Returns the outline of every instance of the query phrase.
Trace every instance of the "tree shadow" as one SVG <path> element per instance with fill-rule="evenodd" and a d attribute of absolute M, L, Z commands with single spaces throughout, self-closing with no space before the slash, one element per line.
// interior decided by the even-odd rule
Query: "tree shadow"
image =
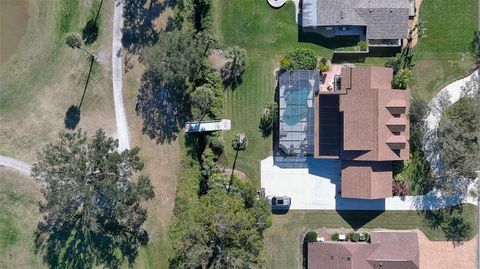
<path fill-rule="evenodd" d="M 94 63 L 94 57 L 90 57 L 90 65 L 89 70 L 84 88 L 81 100 L 78 106 L 74 105 L 71 105 L 68 109 L 66 113 L 64 121 L 65 127 L 66 128 L 71 130 L 75 129 L 79 122 L 81 117 L 80 115 L 81 113 L 81 109 L 84 99 L 89 82 L 91 75 Z"/>
<path fill-rule="evenodd" d="M 147 135 L 152 139 L 156 139 L 157 143 L 171 142 L 176 139 L 178 134 L 184 126 L 189 116 L 188 112 L 189 108 L 186 94 L 175 85 L 162 84 L 151 75 L 145 72 L 142 84 L 138 91 L 137 101 L 135 110 L 138 116 L 143 117 L 143 125 L 142 132 Z"/>
<path fill-rule="evenodd" d="M 124 24 L 122 28 L 122 34 L 123 32 L 122 41 L 123 47 L 132 53 L 136 53 L 145 47 L 154 44 L 158 39 L 158 35 L 154 28 L 154 22 L 165 9 L 169 7 L 173 8 L 176 4 L 178 0 L 167 0 L 163 1 L 155 0 L 151 0 L 147 6 L 147 0 L 125 0 L 124 11 L 123 9 Z"/>
<path fill-rule="evenodd" d="M 80 111 L 79 107 L 75 105 L 71 105 L 68 109 L 66 113 L 64 121 L 65 125 L 65 128 L 73 130 L 74 129 L 75 129 L 78 124 L 80 120 Z"/>
<path fill-rule="evenodd" d="M 83 38 L 85 45 L 89 45 L 96 41 L 98 34 L 99 29 L 97 21 L 103 4 L 103 0 L 101 0 L 94 19 L 89 19 L 86 24 L 82 31 L 82 40 Z"/>
<path fill-rule="evenodd" d="M 227 69 L 225 65 L 221 70 L 221 76 L 223 81 L 223 85 L 225 89 L 229 88 L 233 90 L 234 90 L 243 83 L 243 74 L 237 77 L 232 76 L 230 70 Z"/>
<path fill-rule="evenodd" d="M 271 118 L 264 114 L 260 119 L 259 124 L 259 126 L 258 126 L 263 138 L 266 138 L 270 136 L 273 132 L 273 123 L 272 118 Z"/>
<path fill-rule="evenodd" d="M 100 229 L 100 232 L 89 231 L 82 226 L 82 222 L 70 222 L 63 219 L 52 220 L 51 218 L 47 218 L 38 224 L 34 234 L 35 252 L 43 254 L 43 261 L 51 268 L 91 268 L 96 265 L 104 265 L 110 268 L 118 268 L 122 265 L 123 261 L 118 255 L 120 251 L 129 263 L 133 264 L 138 254 L 137 246 L 147 244 L 149 240 L 148 233 L 144 230 L 140 233 L 138 242 L 117 242 L 113 236 L 118 228 L 107 220 L 100 220 L 99 224 L 104 230 Z"/>
<path fill-rule="evenodd" d="M 463 210 L 463 205 L 458 205 L 436 210 L 430 210 L 420 211 L 419 214 L 423 214 L 426 224 L 433 229 L 441 229 L 443 232 L 447 240 L 450 240 L 456 246 L 461 244 L 462 242 L 471 237 L 471 233 L 474 232 L 472 226 L 470 222 L 464 218 L 462 214 Z"/>

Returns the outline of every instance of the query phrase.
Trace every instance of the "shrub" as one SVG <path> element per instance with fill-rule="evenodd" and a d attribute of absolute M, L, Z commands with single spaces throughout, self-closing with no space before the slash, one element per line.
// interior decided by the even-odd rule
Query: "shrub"
<path fill-rule="evenodd" d="M 352 241 L 357 242 L 358 242 L 360 238 L 360 234 L 355 232 L 351 233 L 350 232 L 349 236 Z"/>
<path fill-rule="evenodd" d="M 370 236 L 369 233 L 365 232 L 363 234 L 365 238 L 365 241 L 369 242 L 368 241 L 370 240 Z"/>
<path fill-rule="evenodd" d="M 408 195 L 409 193 L 408 185 L 403 181 L 398 181 L 394 180 L 393 182 L 392 191 L 394 196 L 398 196 L 402 197 Z"/>
<path fill-rule="evenodd" d="M 399 59 L 395 57 L 391 57 L 385 62 L 384 66 L 388 68 L 392 68 L 394 74 L 397 74 L 400 69 L 400 61 Z"/>
<path fill-rule="evenodd" d="M 334 241 L 338 241 L 339 239 L 339 233 L 334 233 L 331 235 L 331 239 Z"/>
<path fill-rule="evenodd" d="M 286 56 L 280 61 L 280 63 L 282 70 L 286 70 L 290 71 L 295 70 L 314 70 L 317 65 L 317 57 L 313 50 L 309 49 L 299 48 L 288 52 Z"/>
<path fill-rule="evenodd" d="M 360 41 L 362 42 L 358 42 L 357 45 L 359 47 L 360 51 L 367 51 L 368 49 L 368 42 L 364 41 Z"/>
<path fill-rule="evenodd" d="M 208 178 L 215 173 L 219 172 L 219 169 L 215 161 L 215 157 L 212 152 L 213 151 L 207 150 L 205 150 L 201 157 L 201 173 L 204 178 Z"/>
<path fill-rule="evenodd" d="M 317 241 L 317 237 L 318 237 L 316 232 L 314 231 L 311 231 L 307 232 L 305 236 L 305 240 L 307 240 L 309 242 L 315 242 Z"/>
<path fill-rule="evenodd" d="M 328 72 L 330 69 L 330 65 L 322 63 L 321 61 L 318 66 L 318 69 L 322 72 Z"/>
<path fill-rule="evenodd" d="M 396 89 L 406 89 L 408 85 L 409 82 L 413 76 L 413 74 L 411 70 L 409 69 L 401 69 L 393 78 L 392 83 L 392 87 Z"/>
<path fill-rule="evenodd" d="M 211 134 L 209 138 L 209 145 L 211 149 L 217 156 L 222 154 L 224 149 L 224 142 L 221 136 L 221 133 L 219 132 L 215 132 Z"/>
<path fill-rule="evenodd" d="M 291 64 L 289 60 L 285 57 L 280 60 L 280 66 L 281 70 L 290 70 L 291 68 Z"/>

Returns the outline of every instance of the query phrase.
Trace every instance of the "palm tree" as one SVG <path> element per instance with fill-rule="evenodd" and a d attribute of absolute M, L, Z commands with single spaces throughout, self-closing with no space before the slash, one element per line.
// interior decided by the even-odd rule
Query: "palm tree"
<path fill-rule="evenodd" d="M 407 40 L 407 44 L 403 50 L 402 51 L 400 58 L 404 58 L 404 63 L 403 68 L 411 68 L 411 62 L 412 58 L 411 51 L 413 44 L 413 40 L 415 37 L 419 38 L 425 36 L 425 31 L 426 29 L 422 20 L 419 20 L 409 32 L 408 35 Z"/>
<path fill-rule="evenodd" d="M 235 169 L 237 159 L 239 150 L 240 151 L 245 151 L 247 147 L 248 143 L 248 141 L 244 133 L 237 133 L 232 141 L 232 147 L 236 152 L 236 153 L 232 169 L 228 190 L 230 190 L 230 187 L 233 183 L 233 177 Z"/>
<path fill-rule="evenodd" d="M 80 49 L 87 53 L 88 54 L 93 58 L 95 58 L 95 55 L 89 51 L 84 47 L 84 44 L 82 39 L 78 33 L 72 32 L 70 33 L 68 33 L 65 37 L 65 44 L 69 47 L 73 49 Z"/>
<path fill-rule="evenodd" d="M 226 76 L 231 80 L 236 83 L 237 82 L 239 77 L 243 74 L 246 62 L 247 56 L 247 54 L 245 50 L 237 46 L 234 46 L 228 50 L 226 56 L 229 61 L 226 64 L 224 69 L 225 71 Z"/>

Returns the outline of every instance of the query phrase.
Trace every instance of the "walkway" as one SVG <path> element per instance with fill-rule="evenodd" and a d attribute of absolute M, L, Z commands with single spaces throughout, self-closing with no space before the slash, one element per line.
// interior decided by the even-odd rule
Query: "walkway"
<path fill-rule="evenodd" d="M 0 155 L 0 166 L 2 166 L 16 170 L 26 175 L 30 176 L 31 172 L 31 166 L 28 164 L 22 161 L 9 157 Z"/>
<path fill-rule="evenodd" d="M 122 33 L 121 28 L 123 24 L 123 0 L 115 0 L 114 15 L 112 49 L 112 73 L 115 113 L 117 132 L 117 137 L 119 141 L 119 151 L 130 148 L 129 139 L 127 119 L 124 106 L 122 90 L 122 41 Z"/>
<path fill-rule="evenodd" d="M 307 158 L 305 168 L 281 168 L 274 164 L 273 157 L 269 157 L 261 161 L 261 187 L 265 189 L 265 195 L 288 196 L 292 198 L 291 210 L 424 210 L 428 209 L 432 210 L 463 203 L 471 203 L 476 205 L 476 200 L 470 198 L 467 200 L 452 198 L 445 198 L 435 193 L 431 193 L 423 196 L 407 196 L 402 199 L 399 197 L 393 197 L 385 199 L 372 200 L 352 199 L 337 197 L 337 193 L 340 187 L 340 176 L 341 162 L 337 160 Z"/>

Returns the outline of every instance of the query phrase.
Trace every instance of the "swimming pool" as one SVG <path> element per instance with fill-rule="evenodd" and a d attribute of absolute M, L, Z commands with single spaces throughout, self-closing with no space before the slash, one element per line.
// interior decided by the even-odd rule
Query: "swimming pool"
<path fill-rule="evenodd" d="M 309 95 L 310 90 L 306 87 L 302 87 L 301 89 L 289 89 L 285 91 L 285 105 L 286 103 L 285 111 L 283 116 L 285 124 L 290 125 L 288 126 L 293 126 L 297 124 L 304 118 L 305 118 L 308 112 L 307 100 Z"/>

